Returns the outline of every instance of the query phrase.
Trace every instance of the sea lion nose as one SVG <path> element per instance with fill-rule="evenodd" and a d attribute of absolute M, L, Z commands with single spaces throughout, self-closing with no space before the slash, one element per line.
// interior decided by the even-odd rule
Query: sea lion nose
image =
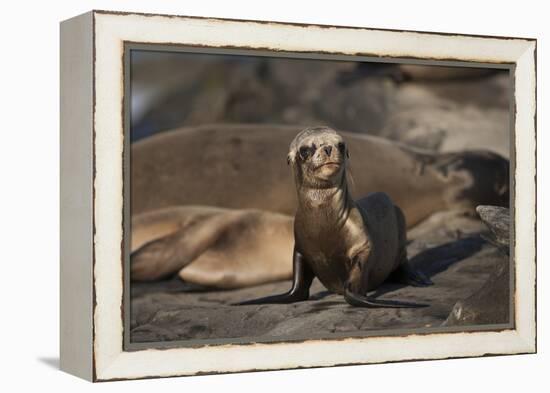
<path fill-rule="evenodd" d="M 328 146 L 324 147 L 324 149 L 327 155 L 328 156 L 330 157 L 331 156 L 332 146 Z"/>

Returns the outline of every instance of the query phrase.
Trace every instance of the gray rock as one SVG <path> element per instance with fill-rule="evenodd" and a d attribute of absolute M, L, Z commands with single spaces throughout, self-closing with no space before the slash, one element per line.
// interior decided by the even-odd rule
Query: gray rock
<path fill-rule="evenodd" d="M 444 324 L 446 326 L 458 326 L 503 323 L 508 323 L 510 316 L 510 304 L 504 301 L 498 302 L 494 299 L 510 299 L 510 286 L 509 235 L 510 231 L 509 218 L 509 209 L 495 206 L 478 206 L 476 209 L 480 217 L 490 230 L 490 234 L 485 234 L 484 238 L 488 240 L 506 257 L 498 264 L 488 280 L 479 290 L 465 300 L 456 303 Z"/>
<path fill-rule="evenodd" d="M 506 301 L 510 296 L 510 284 L 509 265 L 508 260 L 504 260 L 497 267 L 485 284 L 477 291 L 465 300 L 457 302 L 446 320 L 443 324 L 445 326 L 460 326 L 477 325 L 500 324 L 508 323 L 510 316 L 510 303 Z"/>
<path fill-rule="evenodd" d="M 211 123 L 243 123 L 325 125 L 338 129 L 383 136 L 418 147 L 442 152 L 473 148 L 488 148 L 508 158 L 509 142 L 510 80 L 506 71 L 458 67 L 443 67 L 297 59 L 140 52 L 133 55 L 132 74 L 132 140 L 137 140 L 155 133 L 178 127 Z"/>
<path fill-rule="evenodd" d="M 509 157 L 509 115 L 508 110 L 491 108 L 487 109 L 481 109 L 474 107 L 454 107 L 432 107 L 416 108 L 400 112 L 388 118 L 379 135 L 394 140 L 416 147 L 441 152 L 449 152 L 467 149 L 486 149 L 500 154 L 505 157 Z"/>
<path fill-rule="evenodd" d="M 488 239 L 503 250 L 507 254 L 509 254 L 510 224 L 510 216 L 509 209 L 504 207 L 481 205 L 476 208 L 476 210 L 483 221 L 486 224 L 490 231 L 490 235 Z"/>
<path fill-rule="evenodd" d="M 345 129 L 350 131 L 377 134 L 377 130 L 383 127 L 387 118 L 395 109 L 395 101 L 397 84 L 389 78 L 377 78 L 363 78 L 348 86 L 343 86 L 337 83 L 333 83 L 322 91 L 322 98 L 316 104 L 315 108 L 317 116 L 338 129 Z"/>
<path fill-rule="evenodd" d="M 406 79 L 419 80 L 426 80 L 430 81 L 475 79 L 489 75 L 495 72 L 493 69 L 483 68 L 459 67 L 432 66 L 424 65 L 400 64 L 399 68 Z"/>
<path fill-rule="evenodd" d="M 310 300 L 287 305 L 260 305 L 232 306 L 231 303 L 286 291 L 291 285 L 286 281 L 231 291 L 189 291 L 187 284 L 173 280 L 149 284 L 143 283 L 132 283 L 131 313 L 131 341 L 144 342 L 199 339 L 258 337 L 273 339 L 319 337 L 330 337 L 338 333 L 357 335 L 376 330 L 408 328 L 436 327 L 444 323 L 457 301 L 468 299 L 485 284 L 497 267 L 509 259 L 479 236 L 487 231 L 479 220 L 456 213 L 447 213 L 419 225 L 408 247 L 411 263 L 430 277 L 434 283 L 432 287 L 418 288 L 388 282 L 378 289 L 373 295 L 389 299 L 398 299 L 429 304 L 429 307 L 416 309 L 363 309 L 350 307 L 341 296 L 328 293 L 316 279 L 312 287 Z M 508 304 L 506 298 L 499 298 L 489 300 L 494 307 L 503 307 Z M 486 315 L 483 320 L 490 320 L 494 316 Z M 501 320 L 499 316 L 494 319 L 495 324 Z M 508 272 L 501 272 L 505 280 Z"/>

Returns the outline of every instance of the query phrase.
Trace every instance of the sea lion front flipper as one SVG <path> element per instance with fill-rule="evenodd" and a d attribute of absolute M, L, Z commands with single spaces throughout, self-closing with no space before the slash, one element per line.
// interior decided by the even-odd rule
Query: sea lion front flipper
<path fill-rule="evenodd" d="M 356 307 L 375 308 L 416 308 L 427 307 L 430 305 L 426 304 L 408 302 L 393 300 L 388 300 L 378 299 L 367 296 L 361 295 L 352 291 L 349 281 L 345 286 L 344 297 L 347 303 L 351 305 Z"/>
<path fill-rule="evenodd" d="M 293 255 L 293 284 L 291 289 L 287 293 L 260 298 L 242 302 L 236 303 L 233 305 L 271 304 L 284 304 L 307 300 L 309 297 L 309 290 L 312 282 L 315 276 L 312 270 L 305 260 L 302 254 L 294 248 Z"/>
<path fill-rule="evenodd" d="M 411 266 L 410 261 L 403 261 L 398 267 L 390 276 L 388 280 L 400 283 L 417 287 L 424 287 L 433 285 L 433 282 L 425 274 Z"/>

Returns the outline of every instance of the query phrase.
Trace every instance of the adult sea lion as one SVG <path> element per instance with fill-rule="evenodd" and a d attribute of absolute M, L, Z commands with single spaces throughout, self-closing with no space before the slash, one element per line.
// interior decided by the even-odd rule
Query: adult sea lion
<path fill-rule="evenodd" d="M 175 205 L 208 205 L 241 209 L 258 209 L 291 215 L 295 213 L 297 205 L 294 187 L 283 158 L 287 154 L 289 144 L 300 130 L 300 126 L 238 125 L 209 125 L 185 128 L 164 132 L 133 144 L 131 152 L 131 187 L 132 215 Z M 341 132 L 353 159 L 354 192 L 360 196 L 375 191 L 385 192 L 404 212 L 408 225 L 412 226 L 437 211 L 462 208 L 475 216 L 475 207 L 481 204 L 508 205 L 508 161 L 497 154 L 484 151 L 473 151 L 439 154 L 428 153 L 377 137 Z"/>
<path fill-rule="evenodd" d="M 290 258 L 294 242 L 292 232 L 292 217 L 276 213 L 248 209 L 238 210 L 201 206 L 181 206 L 166 208 L 140 214 L 132 217 L 130 270 L 131 280 L 146 281 L 156 280 L 178 272 L 180 277 L 187 282 L 204 286 L 228 289 L 245 287 L 290 278 L 292 274 L 292 266 Z"/>
<path fill-rule="evenodd" d="M 309 289 L 314 278 L 318 278 L 328 290 L 342 295 L 349 304 L 360 307 L 415 307 L 420 305 L 401 301 L 375 299 L 368 296 L 366 292 L 376 288 L 392 274 L 404 279 L 408 283 L 421 286 L 432 284 L 429 280 L 410 266 L 406 253 L 406 227 L 402 212 L 385 193 L 373 193 L 354 203 L 346 181 L 348 148 L 341 136 L 333 130 L 325 127 L 306 128 L 296 136 L 290 146 L 288 162 L 292 165 L 297 194 L 298 206 L 294 221 L 293 286 L 287 293 L 244 302 L 239 304 L 290 303 L 309 299 Z"/>

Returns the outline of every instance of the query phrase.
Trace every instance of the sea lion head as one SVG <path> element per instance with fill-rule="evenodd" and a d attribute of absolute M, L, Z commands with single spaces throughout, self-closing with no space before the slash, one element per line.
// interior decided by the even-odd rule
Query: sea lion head
<path fill-rule="evenodd" d="M 302 186 L 314 188 L 327 188 L 339 185 L 345 177 L 347 162 L 349 155 L 348 149 L 344 140 L 337 132 L 330 128 L 326 127 L 311 127 L 305 129 L 298 133 L 290 145 L 289 153 L 287 157 L 287 162 L 293 167 L 297 184 Z"/>

